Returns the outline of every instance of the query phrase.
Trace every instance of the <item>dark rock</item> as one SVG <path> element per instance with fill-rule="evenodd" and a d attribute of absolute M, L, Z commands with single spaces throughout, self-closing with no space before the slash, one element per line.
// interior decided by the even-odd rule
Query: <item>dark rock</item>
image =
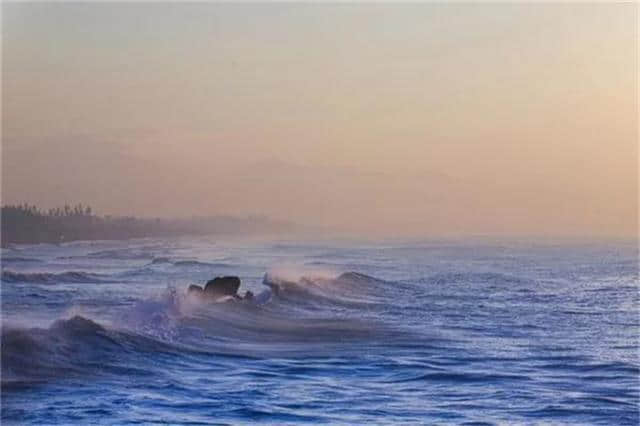
<path fill-rule="evenodd" d="M 208 296 L 216 297 L 231 296 L 237 296 L 237 291 L 241 284 L 240 279 L 236 276 L 226 276 L 222 277 L 217 277 L 212 280 L 208 281 L 204 289 L 204 293 Z"/>

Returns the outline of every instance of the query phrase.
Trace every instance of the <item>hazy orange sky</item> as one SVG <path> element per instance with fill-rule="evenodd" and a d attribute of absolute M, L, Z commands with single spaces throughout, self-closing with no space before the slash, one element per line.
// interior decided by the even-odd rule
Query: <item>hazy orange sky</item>
<path fill-rule="evenodd" d="M 637 65 L 637 4 L 354 4 L 2 3 L 2 202 L 31 202 L 45 207 L 78 202 L 89 203 L 100 213 L 163 216 L 225 214 L 261 214 L 319 226 L 388 235 L 481 234 L 574 235 L 637 235 L 638 170 Z"/>

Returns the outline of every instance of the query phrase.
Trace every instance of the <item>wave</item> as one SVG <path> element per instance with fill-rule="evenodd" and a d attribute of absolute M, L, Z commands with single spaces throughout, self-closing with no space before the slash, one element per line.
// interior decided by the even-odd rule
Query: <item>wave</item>
<path fill-rule="evenodd" d="M 196 260 L 187 259 L 185 260 L 173 260 L 167 257 L 156 257 L 150 262 L 148 266 L 159 265 L 172 265 L 178 267 L 193 267 L 226 268 L 233 267 L 233 265 L 227 263 L 217 262 L 207 262 Z"/>
<path fill-rule="evenodd" d="M 224 263 L 212 263 L 193 260 L 183 260 L 174 262 L 173 263 L 174 266 L 183 267 L 207 267 L 226 268 L 234 266 Z"/>
<path fill-rule="evenodd" d="M 147 360 L 201 355 L 225 357 L 261 358 L 286 353 L 290 355 L 308 356 L 311 344 L 320 344 L 321 348 L 313 347 L 315 354 L 332 344 L 342 345 L 348 342 L 379 340 L 385 330 L 373 322 L 358 318 L 336 317 L 326 311 L 312 315 L 301 315 L 288 304 L 263 305 L 231 300 L 218 303 L 203 301 L 186 293 L 170 289 L 157 297 L 140 301 L 121 314 L 108 327 L 78 314 L 68 319 L 57 320 L 48 328 L 26 328 L 4 327 L 1 340 L 2 388 L 65 378 L 111 374 L 122 376 L 148 375 L 157 374 L 158 365 L 150 365 Z"/>
<path fill-rule="evenodd" d="M 169 352 L 175 355 L 181 354 L 181 350 L 158 340 L 117 330 L 111 330 L 90 319 L 77 315 L 72 318 L 57 320 L 48 328 L 13 328 L 5 327 L 2 331 L 2 350 L 1 355 L 2 379 L 2 388 L 16 386 L 61 378 L 68 378 L 91 375 L 114 374 L 120 376 L 150 375 L 155 374 L 147 369 L 145 354 L 150 355 Z"/>
<path fill-rule="evenodd" d="M 212 273 L 216 270 L 233 268 L 235 266 L 227 263 L 212 263 L 193 260 L 175 260 L 165 257 L 153 258 L 151 262 L 139 267 L 124 271 L 117 274 L 118 279 L 123 279 L 152 276 L 156 274 L 169 274 L 173 275 L 180 274 L 186 274 L 190 273 L 189 268 L 199 272 L 205 272 L 210 269 Z"/>
<path fill-rule="evenodd" d="M 318 276 L 309 276 L 303 275 L 297 278 L 292 278 L 281 272 L 271 272 L 264 275 L 263 284 L 269 287 L 278 299 L 299 305 L 320 304 L 324 305 L 329 304 L 356 308 L 360 308 L 381 301 L 384 297 L 384 293 L 389 290 L 391 283 L 380 279 L 356 272 L 346 272 L 334 277 Z"/>
<path fill-rule="evenodd" d="M 169 354 L 173 357 L 196 355 L 257 358 L 283 354 L 307 356 L 312 344 L 314 353 L 348 342 L 365 342 L 378 341 L 390 331 L 375 321 L 368 320 L 357 311 L 349 315 L 337 315 L 331 308 L 338 306 L 356 308 L 366 301 L 366 292 L 387 282 L 362 274 L 348 271 L 333 278 L 318 278 L 302 277 L 296 281 L 283 281 L 273 274 L 265 276 L 266 292 L 273 293 L 274 298 L 244 301 L 231 298 L 213 303 L 186 292 L 170 288 L 155 297 L 142 300 L 118 313 L 107 326 L 80 315 L 55 321 L 49 328 L 28 328 L 6 327 L 2 330 L 2 387 L 64 378 L 110 374 L 130 376 L 158 374 L 147 369 L 159 367 L 149 365 L 148 359 Z M 77 272 L 20 274 L 3 270 L 3 281 L 47 283 L 74 280 L 79 283 L 98 279 L 95 275 Z"/>
<path fill-rule="evenodd" d="M 347 289 L 353 291 L 367 291 L 371 290 L 375 287 L 388 284 L 389 282 L 357 272 L 346 272 L 341 274 L 336 277 L 317 276 L 312 276 L 303 275 L 296 279 L 292 279 L 284 275 L 280 272 L 270 272 L 264 275 L 263 283 L 279 292 L 290 290 L 315 287 L 329 289 Z"/>
<path fill-rule="evenodd" d="M 444 284 L 489 284 L 503 286 L 531 284 L 535 282 L 528 278 L 515 276 L 501 273 L 489 272 L 470 272 L 468 273 L 460 272 L 454 273 L 446 273 L 438 274 L 428 277 L 425 281 L 429 284 L 443 285 Z"/>
<path fill-rule="evenodd" d="M 121 249 L 110 249 L 97 251 L 89 253 L 85 256 L 89 258 L 102 259 L 127 260 L 145 260 L 152 259 L 157 256 L 166 254 L 168 250 L 163 246 L 150 245 L 148 246 L 144 246 Z"/>
<path fill-rule="evenodd" d="M 319 279 L 303 278 L 296 283 L 279 281 L 272 275 L 265 276 L 266 289 L 248 300 L 229 297 L 212 301 L 182 289 L 168 288 L 158 296 L 140 301 L 118 317 L 120 322 L 116 326 L 134 333 L 173 343 L 177 342 L 201 349 L 212 343 L 216 343 L 215 350 L 220 350 L 218 344 L 223 341 L 232 344 L 232 352 L 236 343 L 311 341 L 341 341 L 347 339 L 367 338 L 383 329 L 377 321 L 365 321 L 361 307 L 371 308 L 373 301 L 364 293 L 363 288 L 370 290 L 386 282 L 363 274 L 348 272 L 331 279 Z M 337 316 L 336 309 L 342 311 Z"/>
<path fill-rule="evenodd" d="M 0 260 L 4 263 L 39 263 L 43 262 L 40 259 L 24 257 L 1 257 Z"/>
<path fill-rule="evenodd" d="M 111 350 L 114 354 L 117 346 L 107 334 L 105 329 L 92 321 L 79 316 L 66 320 L 56 321 L 49 329 L 31 328 L 33 329 L 5 328 L 2 332 L 2 386 L 16 382 L 47 379 L 59 376 L 69 376 L 80 372 L 90 363 L 105 362 L 105 352 Z"/>
<path fill-rule="evenodd" d="M 44 272 L 21 273 L 8 270 L 3 270 L 1 276 L 1 281 L 5 283 L 24 283 L 45 284 L 68 283 L 101 283 L 108 282 L 105 276 L 100 274 L 75 271 L 69 271 L 58 273 Z"/>

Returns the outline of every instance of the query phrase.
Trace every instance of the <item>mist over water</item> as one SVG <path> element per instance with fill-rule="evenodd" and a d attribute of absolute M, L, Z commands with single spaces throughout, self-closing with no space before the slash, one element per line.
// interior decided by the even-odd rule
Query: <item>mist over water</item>
<path fill-rule="evenodd" d="M 363 242 L 217 241 L 206 238 L 184 238 L 14 246 L 2 250 L 2 424 L 121 424 L 158 422 L 199 424 L 264 422 L 269 423 L 492 423 L 638 424 L 640 358 L 637 349 L 639 342 L 637 244 L 621 242 L 534 243 L 483 241 Z M 216 275 L 235 275 L 242 279 L 240 294 L 248 290 L 256 295 L 254 302 L 233 300 L 211 303 L 186 292 L 189 284 L 202 284 Z"/>

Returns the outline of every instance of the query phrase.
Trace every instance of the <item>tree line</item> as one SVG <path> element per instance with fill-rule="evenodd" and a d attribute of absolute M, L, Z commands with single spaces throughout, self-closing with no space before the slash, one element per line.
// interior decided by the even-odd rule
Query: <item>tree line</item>
<path fill-rule="evenodd" d="M 55 217 L 65 217 L 92 216 L 92 208 L 89 206 L 84 206 L 80 203 L 73 206 L 66 204 L 62 207 L 52 208 L 48 209 L 46 212 L 34 205 L 29 205 L 27 202 L 22 204 L 14 205 L 7 205 L 2 207 L 2 214 L 27 217 L 40 217 L 44 216 Z"/>
<path fill-rule="evenodd" d="M 96 215 L 91 207 L 82 204 L 70 205 L 43 210 L 34 205 L 20 204 L 2 206 L 0 219 L 1 227 L 1 243 L 3 247 L 15 243 L 60 243 L 77 240 L 114 240 L 149 237 L 161 237 L 200 234 L 248 234 L 282 232 L 292 229 L 290 223 L 274 221 L 262 216 L 255 216 L 240 218 L 226 216 L 198 217 L 183 219 L 139 218 L 128 216 L 117 217 Z"/>

